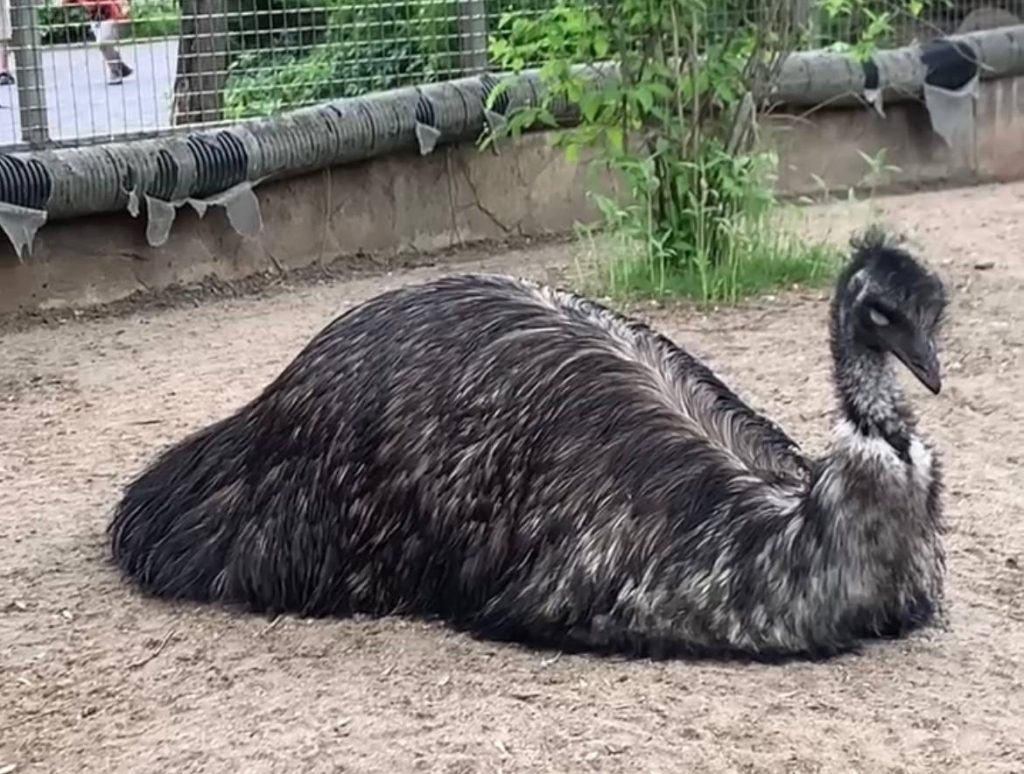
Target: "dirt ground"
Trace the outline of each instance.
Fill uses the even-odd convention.
[[[383,288],[437,274],[444,266],[355,281],[297,285],[273,293],[6,331],[0,345],[0,772],[126,772],[1024,772],[1024,529],[1021,460],[1024,455],[1024,411],[1017,397],[1024,388],[1024,184],[919,194],[880,201],[890,221],[905,230],[951,283],[952,323],[944,350],[947,387],[937,399],[911,384],[925,430],[939,442],[948,470],[950,630],[882,644],[828,663],[777,666],[607,660],[543,653],[471,640],[444,627],[405,620],[335,621],[277,620],[143,600],[106,565],[103,529],[120,487],[158,448],[234,409],[265,385],[333,315]],[[827,369],[825,292],[796,290],[717,312],[649,309],[649,316],[659,327],[703,356],[744,395],[817,452],[826,440],[830,392]],[[559,245],[505,253],[459,266],[508,270],[541,278],[572,261],[571,247]]]

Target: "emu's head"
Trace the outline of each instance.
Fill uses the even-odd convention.
[[[948,301],[945,286],[937,275],[925,268],[906,251],[888,242],[885,234],[873,228],[861,237],[852,240],[853,252],[852,258],[839,277],[834,303],[834,346],[863,348],[873,352],[890,353],[900,360],[928,390],[937,395],[941,388],[940,366],[937,354],[936,339],[944,319]]]

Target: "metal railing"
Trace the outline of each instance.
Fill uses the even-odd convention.
[[[213,126],[397,86],[425,83],[481,72],[488,67],[488,40],[498,16],[507,12],[537,14],[559,0],[0,0],[0,12],[8,15],[9,56],[5,66],[14,83],[0,84],[0,150],[90,144]],[[1024,0],[933,0],[921,19],[893,13],[886,44],[897,45],[942,34],[1020,23],[1024,16]],[[794,17],[810,31],[809,46],[853,40],[863,19],[830,18],[814,0],[793,0]],[[721,11],[711,16],[724,30],[735,24],[747,0],[719,0]],[[898,6],[878,0],[879,9]]]

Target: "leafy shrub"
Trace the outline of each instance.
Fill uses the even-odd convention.
[[[89,31],[87,12],[78,5],[51,5],[47,4],[38,9],[38,23],[40,27],[42,45],[53,45],[79,43],[87,39]]]
[[[555,136],[573,161],[586,149],[594,166],[613,173],[590,191],[603,216],[598,225],[618,248],[589,267],[602,290],[623,295],[688,295],[706,301],[727,301],[768,287],[824,279],[835,266],[835,253],[824,244],[806,244],[782,219],[787,210],[773,195],[777,159],[758,144],[756,131],[759,113],[771,108],[754,97],[793,48],[806,44],[806,31],[793,29],[790,2],[731,0],[713,4],[698,0],[564,0],[537,16],[506,15],[499,24],[491,49],[496,64],[513,72],[537,65],[546,90],[540,105],[517,108],[501,131],[484,139],[486,143],[533,128],[555,125],[554,104],[576,105],[581,122]],[[886,13],[876,14],[873,0],[824,0],[821,12],[832,21],[842,18],[861,25],[856,36],[846,40],[854,54],[863,56],[890,32],[897,13],[919,14],[924,0],[889,1]],[[616,63],[618,77],[612,82],[594,80],[591,68],[574,68],[599,61]],[[614,195],[603,193],[610,178],[618,184]],[[514,75],[491,96],[495,100]]]
[[[513,72],[538,64],[546,89],[542,104],[515,110],[503,131],[514,136],[529,128],[554,125],[553,104],[564,102],[578,106],[581,122],[555,137],[574,161],[585,148],[598,168],[609,170],[620,187],[614,196],[591,190],[600,210],[604,229],[623,250],[592,267],[603,291],[631,295],[691,294],[705,301],[730,300],[752,290],[786,281],[809,281],[830,272],[830,254],[778,228],[778,207],[771,187],[775,158],[752,142],[758,106],[750,95],[755,82],[787,52],[788,8],[781,3],[737,10],[738,25],[728,31],[700,0],[566,0],[537,18],[505,17],[491,48],[497,64]],[[572,66],[610,60],[618,65],[618,78],[612,83],[596,81]]]
[[[291,22],[277,21],[256,29],[252,24],[235,32],[235,48],[239,53],[232,63],[225,103],[227,117],[233,119],[270,115],[297,106],[455,76],[460,72],[458,5],[455,0],[331,0],[324,17],[301,22],[301,10],[278,11],[296,16]],[[487,11],[495,18],[502,13],[536,14],[550,6],[552,0],[487,0]],[[308,29],[314,26],[322,32],[301,39],[281,40],[277,29]],[[265,5],[269,0],[256,0]]]
[[[177,37],[180,33],[181,15],[179,6],[176,0],[135,0],[131,5],[129,12],[130,23],[125,32],[125,38],[140,40]]]

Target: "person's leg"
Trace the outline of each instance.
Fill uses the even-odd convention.
[[[0,85],[7,85],[13,82],[13,78],[10,74],[9,59],[9,49],[7,40],[0,40]]]
[[[9,46],[12,36],[12,28],[10,14],[10,5],[9,0],[0,0],[0,85],[8,85],[14,83],[14,79],[10,73],[9,50]]]
[[[105,20],[98,23],[95,33],[97,41],[110,73],[110,83],[115,84],[121,83],[123,79],[132,73],[132,69],[122,61],[116,46],[119,36],[119,20]]]

